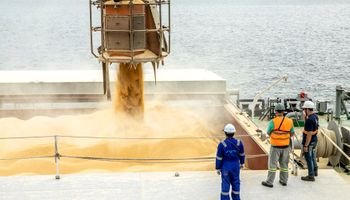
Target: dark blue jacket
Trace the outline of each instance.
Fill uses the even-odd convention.
[[[309,116],[308,116],[305,122],[304,130],[307,131],[314,131],[318,130],[319,124],[318,117],[315,113]],[[317,140],[317,135],[312,135],[310,143],[316,142]],[[306,139],[307,135],[305,134],[303,134],[302,142],[303,146],[306,142]]]
[[[245,158],[243,142],[234,138],[228,138],[218,144],[216,159],[216,169],[224,169],[229,170],[238,167],[240,167],[240,165],[244,164]]]

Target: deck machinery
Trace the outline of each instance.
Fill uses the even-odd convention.
[[[164,64],[163,60],[170,52],[170,0],[89,0],[90,10],[90,39],[91,53],[102,63],[104,95],[109,99],[111,98],[109,74],[109,68],[111,64],[115,63],[127,65],[131,74],[137,67],[147,62],[151,62],[154,70],[154,74],[156,79],[156,70],[160,63]],[[100,19],[96,18],[95,13],[99,12]],[[100,43],[96,51],[95,47],[95,43]],[[94,25],[94,23],[98,23],[99,20],[99,25]]]

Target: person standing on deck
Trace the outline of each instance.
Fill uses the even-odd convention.
[[[317,141],[318,125],[319,127],[318,120],[318,116],[314,113],[314,109],[315,107],[314,103],[310,101],[306,101],[302,107],[304,111],[306,117],[305,122],[302,141],[304,156],[307,163],[308,171],[308,175],[300,178],[302,179],[300,180],[307,181],[315,181],[315,176],[318,176],[318,168],[316,160],[316,151]]]
[[[222,183],[221,184],[221,200],[230,200],[230,184],[232,187],[231,196],[233,200],[240,200],[240,168],[244,168],[243,167],[245,160],[245,158],[243,142],[233,137],[236,132],[235,127],[231,124],[227,124],[224,128],[224,130],[226,137],[225,141],[220,142],[217,149],[216,160],[216,169],[219,176],[221,174]]]
[[[271,146],[270,148],[268,168],[268,173],[266,181],[262,181],[262,185],[268,187],[272,188],[276,173],[277,169],[277,162],[279,162],[280,169],[279,182],[281,185],[286,186],[288,179],[288,169],[290,145],[291,138],[294,134],[294,128],[292,119],[284,116],[283,112],[285,109],[284,104],[278,103],[275,108],[276,113],[276,117],[270,121],[267,129],[267,133],[270,137],[270,142]]]

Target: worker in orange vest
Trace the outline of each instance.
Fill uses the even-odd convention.
[[[289,158],[290,144],[291,138],[294,134],[293,120],[283,115],[285,108],[284,104],[278,103],[275,107],[276,117],[270,121],[267,129],[267,133],[270,137],[270,144],[271,144],[269,156],[268,170],[267,181],[262,181],[262,185],[268,187],[272,188],[276,173],[277,169],[277,162],[279,162],[280,171],[279,182],[281,185],[286,186],[288,179],[288,168]]]

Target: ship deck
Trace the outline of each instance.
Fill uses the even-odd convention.
[[[0,177],[0,193],[1,199],[86,199],[114,199],[133,200],[137,199],[144,200],[158,200],[162,199],[173,200],[184,200],[195,199],[208,200],[219,199],[220,191],[220,177],[213,171],[205,172],[179,172],[179,176],[175,177],[173,172],[142,172],[110,173],[85,173],[79,174],[63,175],[60,180],[55,180],[53,175],[18,176]],[[267,171],[263,170],[243,170],[241,174],[241,199],[248,199],[270,200],[279,199],[308,199],[327,200],[331,199],[344,200],[348,200],[350,196],[349,190],[350,186],[349,176],[342,176],[332,169],[324,169],[319,172],[316,182],[304,182],[300,180],[300,176],[306,174],[306,171],[299,171],[298,176],[290,175],[288,186],[281,186],[278,182],[278,174],[276,177],[274,188],[266,188],[261,185],[261,181],[266,178]]]
[[[208,200],[219,199],[220,193],[220,178],[214,171],[208,172],[180,172],[180,177],[175,177],[173,172],[131,172],[109,173],[98,173],[64,174],[60,180],[55,180],[53,175],[40,175],[30,176],[23,174],[16,176],[0,176],[0,199],[121,199],[125,200],[132,199],[151,200],[165,199],[169,200],[194,199]],[[87,72],[70,72],[68,77],[65,72],[43,72],[35,77],[27,72],[0,72],[0,88],[7,88],[7,90],[0,90],[0,96],[7,97],[0,102],[0,110],[23,110],[22,105],[38,110],[37,102],[28,101],[27,95],[43,95],[44,108],[61,106],[60,101],[54,105],[51,101],[45,102],[47,95],[60,95],[66,103],[65,95],[78,94],[87,94],[92,95],[101,94],[102,89],[101,78],[95,71]],[[305,175],[306,171],[299,171],[299,176],[291,176],[287,187],[280,186],[277,179],[273,189],[261,186],[261,181],[266,179],[267,170],[243,170],[241,177],[241,199],[269,199],[329,199],[350,199],[350,176],[338,173],[332,169],[321,169],[315,183],[301,182],[300,176]],[[191,96],[202,101],[207,94],[211,106],[213,101],[211,97],[215,95],[223,98],[227,93],[225,80],[211,73],[203,71],[177,71],[160,71],[156,86],[152,74],[145,75],[145,96],[152,94],[171,96],[174,100],[183,102],[183,96]],[[258,127],[243,113],[235,105],[227,104],[225,107],[229,113],[228,115],[239,127],[240,133],[244,132],[251,133],[249,139],[254,141],[261,148],[258,153],[265,156],[269,145],[261,141],[256,131]],[[58,80],[54,78],[61,74],[66,80]],[[251,145],[246,145],[248,153]],[[260,161],[258,162],[264,166],[267,164]],[[254,156],[258,152],[250,152]],[[71,77],[82,77],[77,79]],[[16,81],[12,77],[17,77]],[[196,75],[194,79],[192,74]],[[22,102],[24,97],[26,101]],[[218,104],[222,104],[221,100]]]

